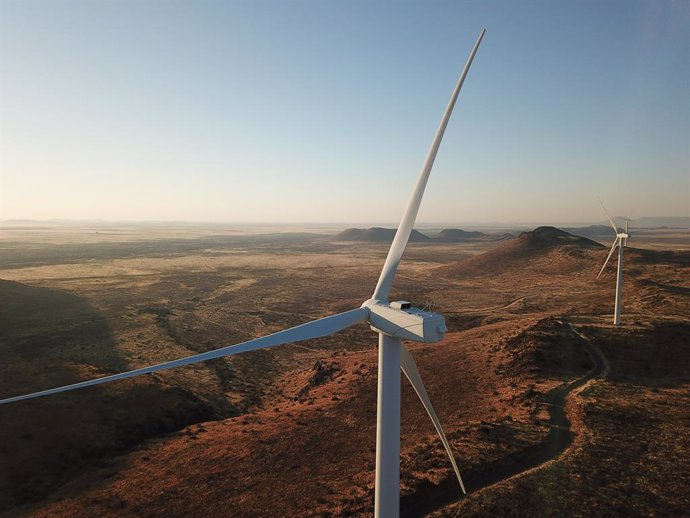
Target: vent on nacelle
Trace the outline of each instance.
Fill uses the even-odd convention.
[[[410,309],[411,307],[411,303],[407,301],[394,301],[390,303],[390,307],[394,309],[403,310]]]

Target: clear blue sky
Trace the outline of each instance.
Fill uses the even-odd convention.
[[[690,216],[690,1],[454,2],[248,1],[243,2],[0,0],[0,218],[229,221],[236,222],[393,222],[399,219],[453,86],[480,28],[488,28],[442,145],[420,213],[421,222],[539,221],[550,222],[602,220],[596,196],[600,195],[614,214]]]

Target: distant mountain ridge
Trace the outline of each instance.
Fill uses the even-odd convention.
[[[445,228],[433,238],[436,240],[446,242],[457,242],[483,238],[487,235],[478,231],[466,231],[461,229],[449,228]]]
[[[340,233],[336,236],[336,240],[341,241],[353,241],[376,242],[392,242],[396,229],[377,227],[373,227],[368,229],[350,228]],[[431,238],[413,229],[410,236],[409,242],[420,242],[431,241]]]
[[[690,228],[690,217],[639,217],[641,218],[631,220],[629,224],[631,227],[642,228],[677,228],[686,229]],[[622,228],[624,225],[624,220],[620,217],[614,217],[614,222]]]
[[[562,230],[572,234],[589,238],[603,238],[614,237],[613,230],[610,225],[591,225],[584,227],[563,227]]]
[[[427,242],[450,243],[494,240],[503,240],[515,238],[512,234],[507,233],[495,235],[487,234],[477,231],[466,231],[461,229],[451,228],[446,228],[434,236],[430,236],[422,233],[416,230],[412,230],[410,237],[410,242]],[[338,241],[386,242],[391,242],[397,229],[391,228],[373,227],[368,229],[352,228],[347,229],[339,233],[334,239]]]

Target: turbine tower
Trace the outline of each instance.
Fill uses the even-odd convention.
[[[447,329],[442,315],[413,307],[406,301],[388,301],[395,274],[409,239],[429,176],[448,122],[462,86],[484,34],[482,29],[477,39],[450,98],[410,199],[402,217],[372,296],[358,308],[316,320],[263,337],[165,363],[64,386],[0,400],[0,405],[87,387],[222,357],[331,335],[357,324],[367,322],[379,336],[376,459],[375,516],[383,518],[399,516],[401,370],[409,380],[427,412],[449,457],[461,489],[465,494],[465,488],[455,459],[412,357],[402,340],[430,343],[441,341]]]
[[[599,200],[600,203],[616,235],[616,236],[609,253],[597,277],[598,280],[617,246],[618,246],[618,260],[616,282],[615,304],[614,311],[614,318],[613,322],[616,326],[620,325],[620,315],[622,303],[621,299],[622,293],[622,276],[624,264],[624,248],[627,247],[627,241],[629,237],[628,228],[628,218],[625,219],[625,231],[621,233],[617,228],[601,200]]]

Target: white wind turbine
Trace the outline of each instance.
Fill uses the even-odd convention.
[[[617,228],[601,200],[599,201],[609,221],[615,232],[616,236],[609,253],[597,277],[598,280],[617,246],[618,246],[618,259],[616,283],[615,303],[614,314],[614,325],[620,325],[620,321],[622,286],[622,276],[624,264],[624,248],[627,247],[627,241],[629,237],[628,230],[628,219],[625,219],[625,231],[621,233]]]
[[[463,493],[465,488],[449,444],[423,384],[413,357],[403,343],[403,339],[427,343],[438,342],[443,338],[447,329],[442,315],[412,307],[408,301],[389,302],[388,298],[393,280],[413,227],[428,179],[451,113],[485,31],[482,30],[462,71],[443,116],[391,246],[373,295],[358,308],[316,320],[266,336],[235,345],[152,366],[91,380],[0,400],[0,404],[4,404],[78,389],[235,354],[327,336],[359,323],[368,322],[373,330],[379,334],[375,504],[375,517],[396,517],[399,513],[401,369],[409,380],[431,419],[449,457]]]

